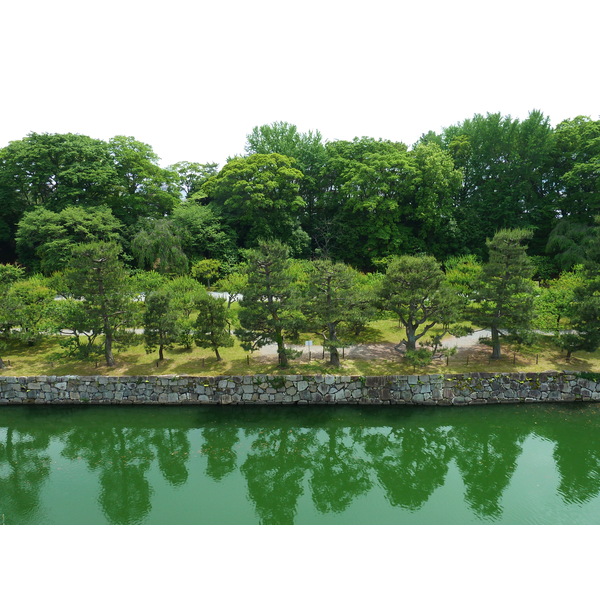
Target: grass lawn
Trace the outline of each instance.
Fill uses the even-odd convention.
[[[368,375],[408,374],[414,371],[392,347],[402,339],[402,332],[394,320],[373,321],[365,332],[350,342],[356,347],[344,357],[339,368],[331,368],[320,352],[313,352],[309,363],[306,351],[300,359],[292,360],[289,369],[279,369],[275,356],[261,356],[245,352],[237,342],[234,347],[221,349],[222,361],[217,363],[213,352],[195,347],[190,350],[179,348],[165,352],[166,360],[158,362],[158,353],[146,354],[143,344],[115,351],[117,365],[112,368],[105,367],[102,356],[88,362],[64,356],[56,338],[46,338],[36,345],[28,347],[10,341],[2,356],[5,361],[10,360],[10,366],[0,372],[2,376],[46,375],[165,375],[169,374],[188,375],[224,375],[265,374],[335,374]],[[482,344],[469,348],[459,349],[456,355],[449,358],[448,366],[445,359],[437,359],[429,366],[417,370],[422,373],[457,373],[483,371],[500,372],[563,370],[600,372],[600,351],[592,353],[579,352],[567,363],[565,355],[552,344],[551,338],[543,336],[533,346],[521,348],[507,344],[503,346],[504,358],[492,361],[488,358],[492,349]],[[302,334],[300,344],[311,338],[317,346],[320,342],[316,335]]]

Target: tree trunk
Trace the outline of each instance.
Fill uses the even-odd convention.
[[[162,361],[164,360],[163,344],[159,345],[159,360]]]
[[[330,355],[329,364],[335,367],[340,367],[340,361],[338,349],[336,344],[338,342],[336,334],[336,328],[335,324],[330,323],[328,324],[329,336],[329,342],[331,342],[329,349]]]
[[[407,343],[406,347],[407,351],[416,351],[416,342],[418,338],[416,337],[415,330],[416,328],[409,324],[405,327],[407,338]]]
[[[288,358],[286,353],[284,344],[282,336],[277,336],[278,356],[279,361],[279,365],[284,368],[288,367]]]
[[[115,361],[112,352],[112,347],[113,339],[111,333],[105,333],[105,357],[106,365],[110,367],[115,366]]]
[[[218,361],[221,361],[221,357],[218,350],[218,347],[214,347],[214,351],[216,356],[216,360]]]
[[[330,353],[330,357],[329,364],[333,366],[338,367],[340,366],[340,361],[338,349],[337,347],[332,345],[329,349]]]
[[[499,332],[496,327],[491,327],[492,345],[492,352],[491,359],[501,359],[501,348]]]
[[[0,356],[0,369],[2,369],[6,368],[6,366],[4,362]]]

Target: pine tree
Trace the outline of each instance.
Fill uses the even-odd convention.
[[[471,308],[471,320],[475,325],[491,329],[492,349],[491,359],[501,358],[501,330],[514,331],[522,331],[530,328],[533,315],[533,307],[535,292],[535,286],[531,278],[534,270],[523,242],[531,236],[530,231],[519,229],[505,229],[497,232],[493,239],[486,241],[489,253],[488,262],[483,265],[480,277],[474,287],[474,303]]]

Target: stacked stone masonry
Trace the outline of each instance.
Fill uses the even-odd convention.
[[[249,404],[272,405],[313,404],[359,404],[462,405],[534,402],[600,401],[600,382],[567,372],[548,372],[544,373],[485,373],[430,375],[349,376],[318,375],[310,376],[295,375],[281,376],[267,375],[204,377],[182,376],[134,377],[74,376],[0,377],[0,404]]]

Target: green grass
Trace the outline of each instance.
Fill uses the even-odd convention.
[[[361,352],[368,352],[367,356],[344,357],[340,368],[334,368],[327,364],[327,353],[324,361],[320,352],[313,352],[309,363],[306,351],[300,359],[292,361],[287,369],[278,368],[276,356],[261,356],[245,352],[237,342],[232,348],[221,349],[222,361],[218,362],[210,351],[195,347],[190,350],[179,348],[165,352],[166,360],[158,362],[158,352],[147,355],[142,344],[115,352],[116,366],[112,368],[105,367],[102,355],[95,360],[80,360],[63,356],[57,338],[46,338],[34,346],[19,345],[14,340],[8,343],[2,359],[10,361],[10,366],[0,372],[2,376],[46,375],[130,375],[139,376],[176,374],[199,375],[289,374],[335,374],[368,375],[409,374],[414,371],[392,347],[404,337],[395,320],[383,320],[372,322],[365,332],[351,341],[353,345],[361,345]],[[442,358],[425,368],[418,369],[422,373],[458,373],[482,371],[500,372],[561,370],[600,372],[600,351],[592,353],[579,352],[567,363],[566,356],[552,344],[551,338],[542,336],[533,346],[521,348],[510,344],[503,344],[503,359],[490,361],[490,348],[483,345],[458,351],[456,355],[449,358],[449,364]],[[320,345],[320,340],[313,334],[302,334],[300,344],[308,338]]]

